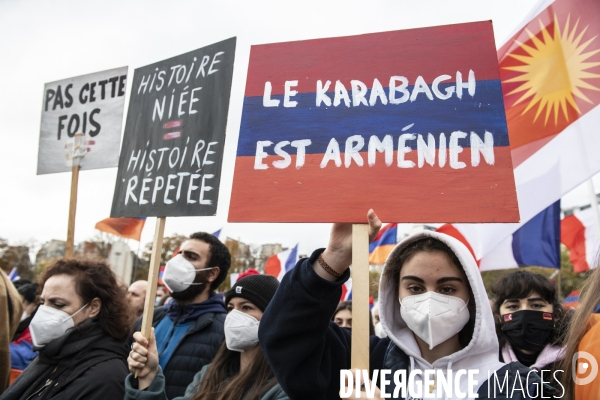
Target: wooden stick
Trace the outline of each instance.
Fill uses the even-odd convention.
[[[369,226],[365,224],[353,224],[352,229],[352,315],[353,322],[352,327],[351,364],[352,369],[369,369],[369,358],[370,354],[369,343],[369,320],[370,316],[369,307],[369,264],[368,260],[369,252]]]
[[[153,319],[155,296],[157,288],[157,284],[160,267],[160,263],[166,218],[167,217],[157,217],[150,261],[148,277],[148,285],[146,293],[144,309],[142,319],[141,332],[146,339],[150,340]],[[137,372],[133,375],[137,378]]]
[[[68,223],[68,228],[66,245],[65,250],[65,257],[69,258],[73,256],[74,244],[74,239],[75,221],[77,201],[78,181],[80,166],[72,166],[72,176],[70,196],[69,216]]]
[[[146,294],[144,310],[142,320],[141,331],[144,337],[148,339],[150,338],[153,319],[155,296],[157,288],[157,283],[160,267],[161,254],[165,227],[166,217],[157,217],[154,237],[149,268],[148,279],[148,286]]]

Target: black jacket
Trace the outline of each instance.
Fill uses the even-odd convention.
[[[173,353],[164,371],[166,385],[165,390],[168,399],[183,396],[188,385],[193,381],[194,377],[205,365],[210,364],[217,352],[219,347],[225,339],[224,330],[225,313],[216,313],[208,312],[198,317],[181,339]],[[155,309],[152,326],[156,327],[167,314],[163,306]],[[141,318],[136,323],[135,331],[140,331]]]
[[[61,337],[50,342],[40,351],[39,355],[24,371],[10,387],[0,396],[0,400],[24,400],[29,398],[37,400],[89,400],[122,399],[124,395],[124,380],[129,372],[126,363],[129,349],[125,341],[119,341],[106,334],[96,321],[91,320],[76,329],[71,330]]]
[[[341,296],[341,286],[349,276],[349,269],[338,281],[332,282],[320,278],[314,271],[312,265],[322,251],[316,250],[309,259],[300,260],[293,270],[285,275],[274,297],[265,311],[259,327],[259,341],[279,383],[291,399],[331,400],[339,398],[340,382],[340,369],[350,369],[350,332],[330,321]],[[393,372],[410,369],[410,361],[408,356],[388,338],[382,339],[372,336],[370,342],[370,369],[389,369]],[[512,388],[517,371],[522,377],[531,371],[517,362],[505,366],[498,371],[498,375],[502,380],[507,371],[510,386],[504,389]],[[488,382],[484,382],[479,389],[479,398],[487,398]],[[540,383],[539,378],[534,372],[528,383],[533,390],[533,384]],[[510,398],[507,394],[497,390],[496,399]],[[387,385],[386,392],[393,393],[393,381]],[[521,399],[518,391],[514,399]]]

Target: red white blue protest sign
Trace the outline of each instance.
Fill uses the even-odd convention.
[[[518,222],[519,216],[498,65],[491,21],[342,37],[252,46],[241,123],[229,216],[231,222],[364,222],[367,210],[372,207],[384,221],[405,222]]]

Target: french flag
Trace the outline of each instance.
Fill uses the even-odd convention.
[[[537,266],[553,268],[560,268],[560,244],[561,240],[560,201],[557,201],[530,220],[519,229],[505,239],[490,252],[477,262],[481,271],[504,269],[531,266]],[[466,245],[474,257],[474,253],[469,243],[452,225],[446,224],[435,230],[448,234],[458,239]]]
[[[531,219],[576,187],[600,171],[600,158],[597,150],[600,146],[598,130],[600,123],[600,40],[600,14],[597,0],[541,0],[515,33],[498,51],[499,66],[505,100],[506,112],[521,221],[517,224],[454,224],[453,228],[465,242],[469,243],[476,259],[480,260],[492,252],[498,253],[495,248],[506,246],[504,241]],[[570,76],[572,79],[556,80],[556,76]]]
[[[20,279],[20,276],[18,272],[16,267],[13,267],[13,268],[8,275],[9,280],[12,282],[16,281],[16,280]]]
[[[212,234],[216,237],[222,242],[224,242],[222,235],[223,228],[221,228],[219,229],[213,233]]]
[[[158,280],[158,284],[163,285],[163,278],[164,274],[165,266],[161,266],[159,270]],[[175,255],[177,254],[175,253],[174,253]]]
[[[340,300],[341,301],[353,300],[352,299],[352,280],[350,277],[342,286],[342,294]]]
[[[276,277],[280,281],[282,280],[283,276],[295,266],[299,259],[298,250],[298,243],[293,248],[283,251],[279,253],[268,258],[265,264],[265,274],[270,275]]]
[[[570,259],[573,265],[574,272],[578,273],[590,270],[596,268],[598,263],[596,259],[598,250],[600,247],[600,232],[598,228],[598,223],[595,212],[592,208],[588,208],[563,218],[561,225],[561,241],[570,250]]]

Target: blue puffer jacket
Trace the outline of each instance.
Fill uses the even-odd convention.
[[[180,340],[163,372],[165,377],[166,385],[165,390],[168,400],[184,395],[187,387],[194,379],[194,375],[206,365],[210,364],[224,339],[224,323],[226,314],[224,309],[223,313],[208,312],[201,315],[194,321]],[[156,327],[168,315],[164,307],[159,307],[154,311],[153,326]],[[140,331],[141,321],[137,321],[135,331]]]

